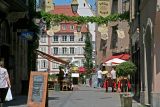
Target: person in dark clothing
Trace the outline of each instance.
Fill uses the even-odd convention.
[[[59,70],[58,81],[60,85],[60,89],[62,92],[62,88],[64,76],[64,70],[63,72],[62,67],[59,67]]]

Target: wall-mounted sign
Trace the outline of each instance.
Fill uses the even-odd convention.
[[[47,89],[48,76],[48,72],[31,72],[30,79],[29,87],[28,100],[27,105],[30,107],[45,107],[46,99],[46,94],[48,90]]]
[[[125,32],[122,30],[117,30],[118,37],[122,39],[125,37]]]
[[[108,14],[109,16],[111,12],[110,1],[110,0],[98,0],[98,15],[104,17],[108,16]]]
[[[108,39],[108,27],[104,24],[99,26],[98,25],[98,30],[101,34],[101,39],[106,40]]]
[[[73,73],[72,72],[71,77],[79,77],[79,73]]]
[[[32,39],[34,35],[34,33],[29,31],[24,31],[26,32],[21,32],[21,37],[22,37],[28,40],[32,40]]]

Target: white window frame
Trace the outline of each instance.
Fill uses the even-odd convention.
[[[62,53],[63,55],[67,54],[67,48],[66,47],[62,47]]]
[[[40,42],[42,43],[46,43],[46,35],[44,34],[42,34],[40,38]]]
[[[70,35],[70,42],[74,42],[75,39],[74,35]]]
[[[70,54],[74,55],[75,53],[75,47],[70,47]]]
[[[66,30],[67,29],[67,25],[66,24],[62,24],[62,30]]]
[[[58,55],[59,53],[59,48],[57,47],[53,47],[52,50],[52,52],[54,55]]]
[[[79,38],[79,42],[84,42],[85,38],[86,35],[84,34],[82,34],[80,40]]]
[[[59,36],[58,35],[54,35],[52,39],[52,42],[58,42],[59,40]]]
[[[45,46],[41,46],[39,47],[40,51],[41,51],[45,53],[47,53],[47,47]]]
[[[45,69],[48,68],[48,61],[46,60],[41,60],[41,64],[40,65],[41,69]]]
[[[61,64],[59,64],[55,62],[53,62],[52,65],[52,69],[58,69],[60,65]]]
[[[67,42],[67,35],[62,35],[62,40],[63,42]]]
[[[70,25],[70,30],[74,30],[74,25]]]

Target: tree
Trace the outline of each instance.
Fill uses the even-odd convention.
[[[136,66],[133,62],[129,61],[125,62],[124,62],[119,65],[116,67],[116,71],[118,76],[124,76],[133,75],[136,71],[137,67]]]
[[[92,72],[93,65],[92,58],[92,51],[93,49],[90,35],[88,34],[90,33],[87,33],[85,41],[84,54],[85,57],[84,66],[86,69],[86,73],[89,74]]]

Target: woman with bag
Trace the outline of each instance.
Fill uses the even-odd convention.
[[[5,98],[9,87],[10,88],[11,87],[8,73],[6,69],[5,70],[4,65],[2,61],[0,61],[0,107],[3,107],[3,102],[4,104]]]

